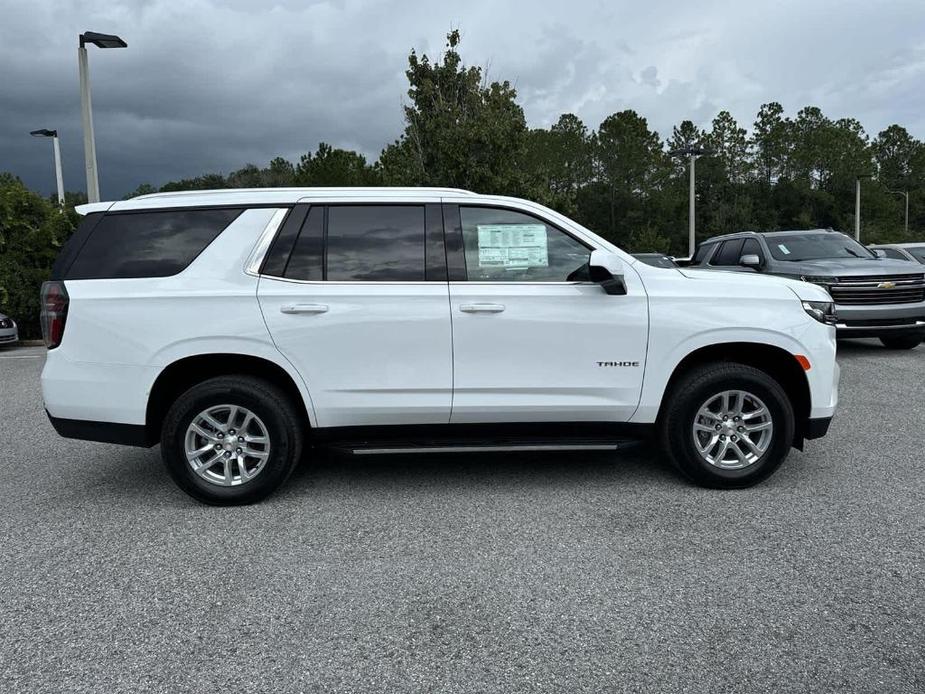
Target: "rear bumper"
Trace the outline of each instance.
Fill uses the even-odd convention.
[[[155,442],[149,440],[145,425],[139,425],[59,418],[53,416],[46,410],[50,422],[60,436],[67,438],[140,447],[152,447]]]

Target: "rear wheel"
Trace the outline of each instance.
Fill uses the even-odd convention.
[[[292,471],[301,454],[303,439],[302,427],[296,407],[285,394],[271,383],[253,377],[241,375],[216,377],[192,387],[178,398],[167,413],[162,430],[162,457],[170,475],[183,490],[201,502],[217,505],[232,505],[253,503],[266,497],[282,484]]]
[[[795,425],[792,405],[782,387],[766,373],[752,367],[735,363],[720,363],[696,368],[683,375],[673,387],[660,421],[660,428],[666,453],[681,473],[699,485],[717,488],[741,488],[751,486],[765,479],[777,469],[786,457],[793,442]]]
[[[923,335],[909,335],[905,336],[889,336],[879,338],[885,348],[898,350],[907,350],[912,349],[919,345],[923,340]]]

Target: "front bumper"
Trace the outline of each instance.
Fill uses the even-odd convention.
[[[910,304],[854,305],[835,304],[838,317],[836,325],[837,337],[865,337],[898,336],[909,334],[925,334],[925,303]]]
[[[0,329],[0,344],[9,344],[17,342],[19,338],[18,335],[18,328],[14,325],[15,327]]]

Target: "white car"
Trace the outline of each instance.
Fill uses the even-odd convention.
[[[0,345],[12,344],[18,341],[18,329],[17,325],[13,319],[1,313],[0,314]]]
[[[282,483],[308,447],[331,445],[356,454],[575,449],[612,450],[640,440],[657,442],[682,473],[699,485],[745,488],[769,476],[793,447],[825,434],[836,407],[838,382],[833,305],[824,289],[804,282],[645,265],[580,225],[549,209],[525,200],[437,188],[309,188],[166,193],[82,206],[83,222],[63,250],[43,291],[43,327],[49,352],[42,376],[43,399],[53,425],[62,436],[144,446],[160,443],[166,467],[179,486],[200,501],[216,504],[248,503],[263,498]]]

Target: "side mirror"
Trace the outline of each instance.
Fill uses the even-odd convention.
[[[627,294],[623,276],[624,272],[622,260],[614,253],[603,250],[593,250],[589,260],[589,269],[590,279],[601,286],[607,294],[616,295],[623,295]]]
[[[886,251],[882,249],[871,249],[875,255],[879,258],[886,258],[887,256]]]
[[[761,262],[760,257],[756,254],[746,254],[741,256],[739,261],[739,265],[746,267],[752,268],[758,270],[761,266]]]

